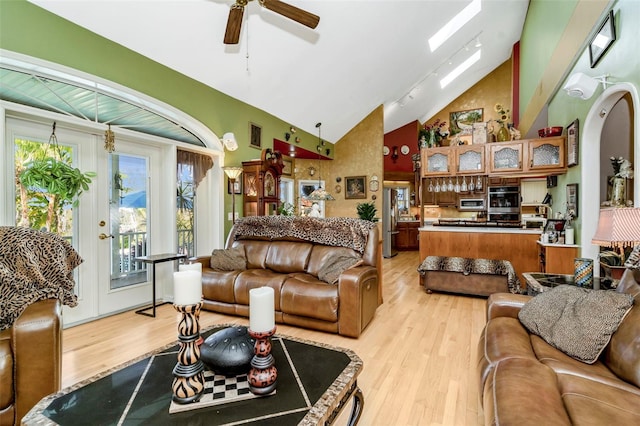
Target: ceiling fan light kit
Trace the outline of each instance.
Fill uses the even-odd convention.
[[[289,4],[278,0],[258,0],[261,6],[310,28],[315,29],[319,22],[320,18],[316,15]],[[244,9],[250,0],[237,0],[231,7],[227,23],[224,39],[224,44],[237,44],[239,40]]]

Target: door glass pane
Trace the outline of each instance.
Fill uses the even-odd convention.
[[[135,257],[148,255],[148,194],[147,187],[148,165],[148,158],[121,154],[109,154],[110,189],[109,191],[111,246],[111,289],[120,288],[147,281],[147,273],[146,264],[142,262],[134,262]]]
[[[24,139],[15,139],[15,158],[16,194],[16,225],[57,233],[73,244],[74,212],[72,200],[64,196],[64,191],[50,185],[52,179],[49,172],[55,161],[70,165],[73,163],[73,151],[71,147],[59,145],[59,150],[54,151],[54,147],[48,144],[37,141]]]
[[[194,234],[195,225],[196,197],[194,172],[194,168],[192,164],[182,163],[178,163],[177,199],[176,201],[177,211],[176,219],[177,221],[177,253],[186,254],[192,257],[195,253],[195,232]]]

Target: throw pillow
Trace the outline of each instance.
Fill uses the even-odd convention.
[[[633,249],[629,255],[629,256],[625,262],[624,265],[625,268],[636,269],[640,269],[640,245],[636,245]]]
[[[569,285],[562,285],[534,297],[523,306],[518,315],[520,321],[530,332],[539,336],[551,345],[575,359],[590,364],[596,361],[623,319],[633,305],[633,297],[628,294],[602,290],[592,290]]]
[[[339,281],[339,276],[347,269],[361,265],[364,261],[361,259],[356,257],[345,255],[331,255],[318,271],[318,278],[330,284],[335,284]]]
[[[210,264],[211,268],[224,271],[241,270],[246,270],[246,258],[244,248],[244,246],[238,246],[228,249],[214,249],[211,257]]]

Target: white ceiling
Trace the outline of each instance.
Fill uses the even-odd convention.
[[[29,0],[39,6],[233,97],[263,110],[309,133],[316,133],[315,123],[322,122],[322,138],[335,143],[378,106],[384,105],[384,132],[388,132],[415,120],[425,121],[471,87],[510,57],[513,45],[520,38],[529,0],[483,0],[481,12],[432,54],[426,41],[471,0],[290,0],[286,2],[320,16],[320,22],[315,31],[261,7],[258,1],[251,1],[245,11],[240,43],[232,47],[222,43],[231,0]],[[476,51],[476,35],[481,41],[481,60],[443,90],[438,80]],[[404,98],[411,92],[412,99]]]

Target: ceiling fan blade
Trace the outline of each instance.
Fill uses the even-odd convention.
[[[319,22],[320,18],[316,15],[291,5],[278,0],[262,0],[261,2],[264,7],[295,21],[310,28],[315,29]]]
[[[239,40],[242,21],[244,9],[244,7],[234,4],[231,8],[229,14],[226,30],[224,38],[224,44],[238,44]]]

